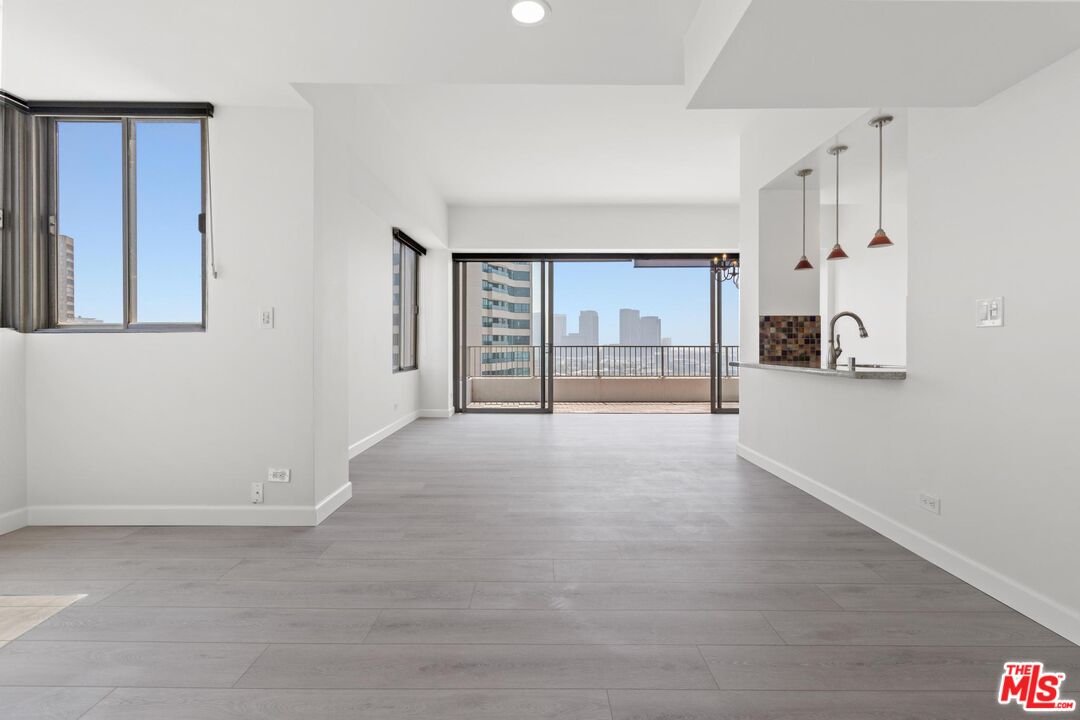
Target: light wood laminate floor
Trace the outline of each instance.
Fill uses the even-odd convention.
[[[558,720],[972,719],[1024,717],[1019,708],[997,706],[994,695],[1004,661],[1035,658],[1068,675],[1069,696],[1080,695],[1080,649],[856,522],[734,455],[737,417],[701,415],[477,415],[416,422],[363,454],[350,465],[355,497],[318,528],[28,528],[0,537],[0,595],[87,595],[0,648],[0,717],[101,720],[479,719]]]

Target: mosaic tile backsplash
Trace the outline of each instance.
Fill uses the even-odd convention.
[[[803,364],[810,366],[819,366],[821,361],[821,316],[789,316],[771,315],[760,317],[759,332],[760,363]]]

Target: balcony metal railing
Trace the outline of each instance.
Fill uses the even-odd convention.
[[[553,347],[553,365],[555,377],[633,378],[664,378],[709,377],[711,373],[710,346],[679,346],[575,345]],[[540,368],[540,347],[531,345],[468,346],[468,377],[538,377]],[[738,377],[738,367],[730,364],[739,360],[739,346],[721,346],[720,351],[721,377]]]

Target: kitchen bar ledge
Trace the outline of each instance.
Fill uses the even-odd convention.
[[[861,367],[853,371],[848,370],[845,366],[834,370],[808,365],[756,363],[739,361],[733,361],[729,364],[734,367],[786,372],[834,377],[857,380],[902,380],[907,378],[907,369],[900,367],[887,367],[881,368]]]

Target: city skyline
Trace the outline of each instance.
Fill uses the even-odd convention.
[[[621,343],[619,321],[620,309],[638,309],[641,316],[660,318],[662,323],[661,340],[668,337],[673,345],[708,345],[710,336],[709,323],[710,284],[709,268],[636,268],[631,262],[557,262],[555,269],[555,314],[576,317],[584,308],[599,314],[598,345],[616,345]],[[722,286],[722,345],[739,345],[739,304],[738,289],[729,281]]]

